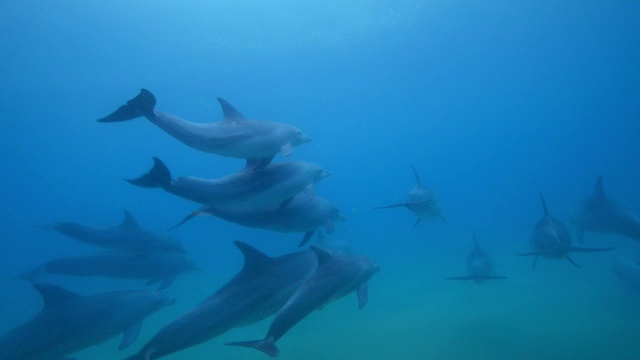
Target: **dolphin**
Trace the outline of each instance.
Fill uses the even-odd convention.
[[[571,221],[578,227],[578,240],[582,244],[585,231],[590,231],[602,233],[610,233],[623,235],[635,240],[640,240],[640,218],[608,199],[604,192],[602,176],[598,176],[594,189],[591,196],[581,201],[577,207],[573,210]]]
[[[277,357],[280,351],[275,344],[285,333],[313,311],[322,308],[329,303],[343,297],[352,292],[356,291],[358,296],[359,308],[363,308],[367,301],[367,282],[373,275],[379,271],[379,266],[371,259],[365,256],[347,255],[336,255],[314,246],[310,246],[318,258],[318,265],[314,272],[296,291],[276,315],[265,338],[261,340],[226,343],[228,345],[250,347],[261,351],[272,357]]]
[[[244,265],[240,272],[221,288],[195,308],[165,326],[135,355],[126,360],[151,360],[160,358],[207,341],[224,333],[232,328],[246,326],[261,320],[277,312],[306,278],[313,272],[317,264],[316,257],[311,250],[300,251],[276,257],[270,257],[245,243],[236,240],[235,244],[244,255]]]
[[[43,309],[26,322],[0,336],[0,360],[61,360],[68,359],[66,355],[77,352],[85,348],[99,344],[123,332],[123,336],[119,350],[126,348],[135,340],[139,333],[142,319],[175,301],[156,291],[119,291],[90,296],[83,296],[54,285],[41,283],[32,285],[42,296],[44,302]]]
[[[333,221],[344,221],[345,219],[334,205],[322,197],[308,195],[303,192],[296,195],[286,207],[277,206],[253,209],[253,208],[229,209],[213,207],[206,207],[189,215],[173,228],[183,224],[199,214],[203,213],[214,215],[225,220],[247,227],[260,228],[280,232],[301,232],[306,233],[298,246],[304,246],[312,237],[316,230],[323,227],[330,234],[333,230]]]
[[[221,122],[205,124],[189,122],[173,115],[154,110],[156,103],[156,99],[152,93],[146,89],[142,89],[138,95],[107,116],[97,120],[99,122],[116,122],[130,120],[139,117],[144,117],[176,139],[193,148],[206,152],[228,157],[248,159],[257,164],[256,170],[266,166],[277,153],[288,157],[293,151],[293,147],[311,141],[309,137],[296,127],[286,124],[268,121],[246,119],[230,104],[222,98],[218,98],[225,119]]]
[[[21,278],[33,280],[39,278],[45,274],[88,277],[99,277],[123,279],[137,279],[148,280],[148,286],[160,281],[160,289],[166,288],[181,274],[198,270],[197,265],[184,254],[158,253],[143,256],[111,252],[104,252],[95,254],[70,257],[64,257],[51,260],[39,266],[20,275]]]
[[[621,280],[632,287],[640,290],[640,257],[633,257],[623,256],[625,257],[620,257],[614,261],[613,266],[613,270],[615,275]]]
[[[173,180],[167,167],[160,159],[153,157],[154,165],[152,169],[139,178],[127,181],[134,185],[145,187],[159,187],[168,192],[183,198],[208,206],[237,208],[246,207],[262,207],[275,205],[286,206],[294,196],[304,190],[311,191],[313,184],[332,174],[316,164],[307,162],[286,162],[272,163],[258,171],[253,171],[253,166],[249,165],[236,173],[217,179],[204,179],[193,177],[183,177]]]
[[[385,206],[375,207],[375,209],[380,209],[400,207],[406,207],[417,216],[417,218],[413,226],[417,226],[422,219],[430,219],[435,217],[439,217],[446,222],[441,213],[441,206],[434,193],[426,187],[422,185],[420,178],[414,166],[411,165],[415,176],[416,184],[408,193],[404,202]]]
[[[538,257],[540,256],[559,259],[563,258],[567,260],[575,266],[581,268],[568,254],[572,252],[600,252],[613,250],[615,248],[595,248],[575,247],[571,245],[571,237],[564,224],[554,217],[549,214],[544,197],[540,195],[544,213],[543,217],[538,221],[534,228],[530,241],[533,251],[525,253],[520,253],[521,256],[534,256],[533,267],[535,271]]]
[[[128,211],[124,211],[124,220],[118,225],[105,228],[97,228],[83,225],[73,222],[61,222],[42,226],[54,230],[73,239],[89,244],[109,249],[124,251],[141,254],[146,254],[158,252],[165,252],[184,253],[185,251],[181,243],[173,239],[169,236],[149,231],[140,227],[135,219]]]
[[[494,275],[492,269],[492,263],[491,259],[486,252],[479,247],[475,233],[473,234],[474,248],[467,256],[466,263],[468,275],[445,278],[448,280],[472,280],[479,284],[486,280],[498,280],[507,279],[506,277]]]

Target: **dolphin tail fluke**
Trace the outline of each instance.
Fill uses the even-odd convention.
[[[124,179],[131,184],[141,187],[153,188],[160,187],[164,189],[171,187],[171,174],[167,166],[157,157],[153,157],[154,164],[152,168],[145,174],[135,179]]]
[[[234,342],[227,343],[224,345],[236,346],[249,347],[263,352],[271,357],[275,357],[279,356],[279,350],[275,344],[273,340],[266,338],[268,339],[252,341]]]
[[[130,100],[115,111],[107,116],[97,120],[99,122],[118,122],[130,120],[143,116],[148,117],[154,116],[154,108],[156,104],[156,100],[153,94],[149,91],[145,89],[141,89],[140,93],[137,96]]]

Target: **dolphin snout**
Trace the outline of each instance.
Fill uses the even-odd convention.
[[[320,175],[321,180],[322,179],[327,177],[331,175],[332,173],[332,172],[327,170],[323,170]]]

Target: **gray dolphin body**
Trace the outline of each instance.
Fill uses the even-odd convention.
[[[153,360],[205,342],[233,328],[252,324],[277,312],[301,284],[313,271],[317,264],[316,256],[309,250],[292,253],[277,257],[270,257],[243,242],[234,242],[242,252],[245,260],[242,270],[230,281],[197,307],[181,316],[161,329],[138,353],[126,360]]]
[[[530,240],[530,244],[533,250],[532,252],[518,254],[524,256],[534,256],[533,268],[535,271],[538,257],[541,256],[554,259],[566,259],[579,269],[580,267],[568,254],[572,252],[600,252],[613,250],[615,248],[595,248],[575,247],[571,245],[571,237],[564,224],[554,217],[549,214],[545,201],[542,195],[540,195],[544,213],[543,217],[539,220],[535,226]]]
[[[405,201],[401,203],[386,206],[376,207],[378,209],[401,207],[405,207],[415,214],[417,217],[416,221],[413,226],[417,226],[422,219],[428,220],[439,216],[444,222],[444,218],[441,213],[441,207],[439,202],[434,193],[429,189],[422,185],[421,181],[415,167],[412,166],[416,182],[416,184],[413,189],[408,192]]]
[[[87,277],[100,277],[122,279],[136,279],[147,280],[149,285],[160,281],[160,290],[168,287],[178,275],[198,270],[198,266],[184,254],[159,253],[142,256],[127,254],[106,252],[97,254],[59,258],[47,262],[34,269],[24,273],[21,277],[28,279],[36,279],[45,274]]]
[[[572,213],[571,220],[578,228],[578,239],[582,244],[585,231],[590,231],[602,233],[610,233],[623,235],[635,240],[640,240],[640,218],[608,199],[604,192],[602,176],[598,176],[593,192],[591,196],[581,201]]]
[[[621,257],[615,260],[613,264],[613,269],[614,273],[620,280],[634,288],[640,290],[640,257],[633,258],[625,256],[626,257]]]
[[[311,196],[303,192],[296,195],[286,207],[278,206],[254,209],[248,208],[239,209],[208,207],[186,217],[178,226],[184,223],[200,213],[207,213],[237,224],[248,227],[265,229],[280,232],[301,232],[305,234],[299,246],[306,244],[312,237],[317,229],[324,227],[327,232],[333,232],[333,221],[344,221],[344,217],[341,216],[338,208],[324,198],[317,196]]]
[[[367,300],[367,282],[379,269],[378,265],[371,259],[365,256],[347,255],[333,255],[312,245],[312,249],[318,257],[318,266],[311,276],[307,279],[278,312],[275,317],[266,336],[263,340],[249,341],[228,343],[228,345],[251,347],[261,351],[272,357],[279,356],[279,350],[275,344],[285,333],[313,311],[321,308],[327,304],[348,294],[356,291],[358,296],[359,308],[363,308]]]
[[[175,180],[171,179],[170,171],[160,159],[154,157],[154,167],[144,175],[136,179],[127,181],[135,185],[145,187],[160,187],[164,190],[175,195],[208,206],[237,208],[244,207],[286,206],[295,195],[329,175],[330,173],[317,164],[305,162],[286,162],[272,163],[257,171],[250,165],[235,173],[218,179],[204,179],[193,177],[180,177]]]
[[[146,230],[140,227],[135,219],[129,212],[124,211],[124,219],[121,224],[106,228],[97,228],[71,222],[62,222],[44,226],[46,227],[55,230],[62,234],[81,242],[105,248],[142,254],[148,254],[158,252],[165,252],[184,253],[185,251],[181,243],[173,239],[169,236]]]
[[[473,235],[474,245],[474,249],[467,255],[466,264],[468,275],[464,276],[449,277],[447,280],[472,280],[479,284],[486,280],[497,280],[506,279],[506,277],[500,276],[496,276],[493,272],[491,259],[487,253],[479,247],[475,234]]]
[[[143,116],[173,137],[191,147],[202,151],[216,154],[227,157],[249,159],[259,163],[261,167],[266,166],[277,153],[287,156],[293,152],[293,147],[312,140],[300,130],[293,126],[281,123],[257,120],[250,120],[245,118],[225,100],[218,98],[224,115],[224,121],[215,123],[205,124],[189,122],[173,115],[154,110],[156,104],[156,100],[153,94],[147,90],[142,89],[138,96],[130,100],[116,111],[97,121],[102,122],[115,122],[129,120]]]
[[[115,336],[121,332],[125,332],[119,349],[125,348],[137,338],[143,318],[174,302],[157,291],[121,291],[89,296],[82,296],[56,286],[47,284],[33,284],[44,300],[44,308],[29,320],[0,337],[0,360],[65,360],[67,355],[101,343]]]

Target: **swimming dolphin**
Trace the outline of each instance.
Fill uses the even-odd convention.
[[[106,228],[98,228],[87,226],[72,222],[62,222],[43,226],[46,228],[52,229],[75,240],[85,243],[109,249],[124,251],[141,254],[146,254],[158,252],[167,252],[184,253],[185,251],[181,243],[171,238],[170,236],[149,231],[140,227],[135,219],[128,211],[124,211],[124,219],[121,224]]]
[[[250,325],[276,313],[302,283],[314,270],[317,264],[316,256],[309,250],[291,253],[276,257],[270,257],[249,245],[239,241],[234,242],[244,256],[244,265],[240,272],[221,288],[195,308],[179,317],[160,330],[138,353],[126,360],[151,360],[160,358],[210,340],[234,328]]]
[[[314,246],[310,246],[318,258],[318,266],[308,279],[301,285],[276,315],[265,338],[261,340],[226,343],[228,345],[250,347],[261,351],[272,357],[278,357],[279,351],[275,344],[286,332],[312,312],[323,307],[327,304],[355,291],[357,292],[359,308],[363,308],[367,301],[367,282],[373,275],[379,271],[379,266],[371,259],[365,256],[345,255],[333,255],[326,251]]]
[[[608,199],[604,193],[602,176],[598,176],[594,189],[591,196],[583,200],[574,210],[571,217],[571,221],[578,227],[578,239],[582,244],[585,230],[594,232],[620,234],[635,240],[640,240],[640,218]]]
[[[97,121],[102,122],[116,122],[129,120],[143,116],[173,137],[191,147],[202,151],[216,154],[227,157],[247,159],[257,163],[256,170],[266,166],[277,153],[288,157],[293,151],[293,147],[312,140],[300,130],[293,126],[281,123],[266,121],[246,119],[230,104],[222,98],[218,98],[225,119],[221,122],[206,124],[189,122],[173,115],[154,110],[156,103],[154,95],[146,89],[141,89],[139,94],[111,114]]]
[[[68,359],[66,355],[77,352],[85,348],[99,344],[123,332],[123,336],[119,350],[128,346],[136,339],[141,327],[141,320],[165,306],[172,304],[173,300],[156,291],[119,291],[90,296],[83,296],[51,284],[32,284],[42,297],[44,302],[43,309],[29,320],[0,337],[0,360],[61,360]]]
[[[613,266],[613,270],[615,275],[621,280],[632,287],[636,289],[640,289],[640,257],[631,258],[633,257],[623,256],[625,257],[620,257],[614,261]]]
[[[192,177],[181,177],[172,181],[170,171],[160,159],[154,157],[154,167],[144,175],[136,179],[126,180],[132,184],[143,187],[159,187],[168,192],[183,198],[205,205],[219,207],[230,207],[234,208],[249,207],[253,208],[277,205],[284,207],[290,202],[295,195],[306,189],[310,189],[317,182],[332,174],[316,164],[305,162],[286,162],[272,163],[258,171],[254,171],[253,166],[250,165],[235,173],[218,179],[204,179]]]
[[[466,263],[468,275],[464,276],[460,276],[445,278],[448,280],[473,280],[479,284],[486,280],[499,280],[506,279],[506,277],[494,275],[492,269],[492,262],[488,254],[479,247],[475,233],[473,234],[474,248],[467,256]]]
[[[211,214],[223,219],[246,227],[259,228],[280,232],[301,232],[306,233],[298,246],[304,246],[312,237],[316,230],[323,227],[330,234],[333,230],[333,221],[345,221],[344,217],[340,215],[339,209],[322,197],[309,195],[303,192],[296,195],[288,205],[283,208],[279,206],[253,209],[249,208],[234,209],[228,208],[206,207],[189,215],[173,228],[181,225],[201,213]]]
[[[440,217],[444,222],[445,220],[441,213],[441,207],[434,193],[430,190],[422,185],[421,181],[415,167],[411,165],[415,176],[416,184],[412,190],[408,192],[407,196],[405,201],[401,203],[379,207],[375,207],[375,209],[379,209],[399,207],[405,207],[418,216],[413,226],[417,226],[422,219],[430,219],[436,217]]]
[[[530,241],[533,251],[519,254],[522,256],[534,256],[533,269],[535,270],[539,255],[549,258],[562,258],[566,259],[579,269],[580,267],[569,255],[570,252],[600,252],[613,250],[615,248],[593,248],[577,247],[571,246],[571,237],[564,224],[549,214],[544,197],[540,195],[544,212],[543,217],[537,223],[534,228]]]
[[[33,280],[39,278],[45,274],[87,277],[100,277],[122,279],[138,279],[147,280],[149,285],[160,282],[160,290],[168,287],[178,275],[198,270],[196,264],[184,254],[164,253],[158,253],[141,256],[137,255],[112,252],[105,252],[97,254],[56,258],[20,275],[21,278]]]

